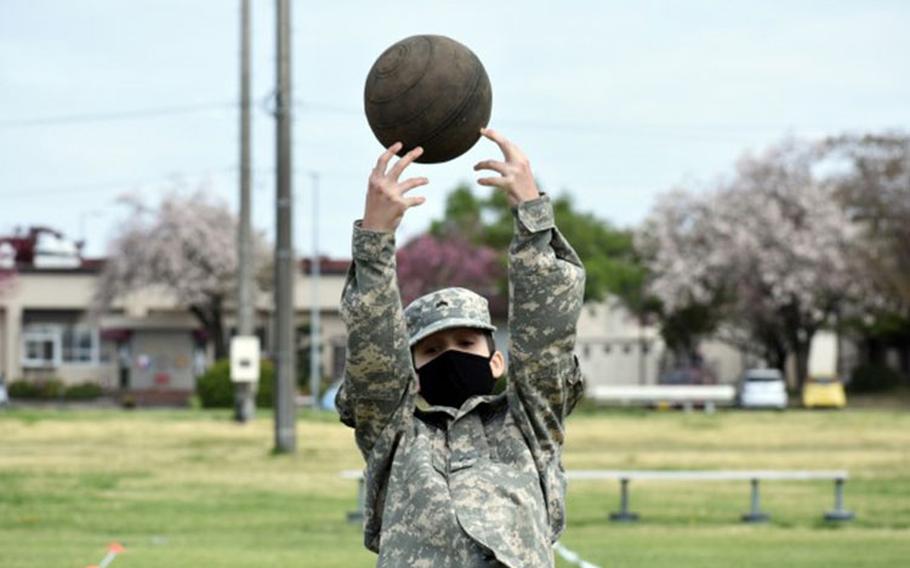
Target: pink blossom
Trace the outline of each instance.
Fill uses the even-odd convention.
[[[444,287],[457,286],[468,288],[486,297],[490,301],[492,313],[504,313],[506,305],[501,289],[505,271],[504,260],[491,247],[474,245],[464,239],[457,237],[438,238],[430,234],[423,234],[413,239],[400,248],[397,253],[398,278],[402,300],[405,304],[422,295]]]

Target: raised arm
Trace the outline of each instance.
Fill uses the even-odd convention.
[[[388,163],[401,146],[397,144],[389,148],[379,159],[370,177],[364,217],[354,225],[352,244],[352,261],[342,295],[341,314],[347,328],[347,345],[344,378],[336,402],[342,421],[355,428],[358,446],[365,455],[369,453],[383,431],[397,419],[396,414],[408,415],[404,408],[413,397],[413,369],[396,276],[394,233],[406,209],[424,203],[422,197],[404,197],[407,191],[427,183],[426,178],[412,178],[399,183],[398,178],[409,163],[420,155],[422,149],[416,148],[400,160],[387,172]]]
[[[509,311],[510,345],[510,374],[517,394],[535,426],[535,433],[544,445],[561,444],[564,438],[563,421],[581,396],[583,384],[574,354],[576,326],[582,308],[585,277],[583,266],[575,252],[555,226],[552,207],[548,197],[544,196],[536,200],[522,203],[515,210],[515,231],[509,253],[510,306]]]
[[[511,388],[517,404],[532,428],[532,434],[544,451],[553,450],[564,441],[563,421],[582,394],[583,384],[574,354],[576,326],[582,305],[585,276],[583,265],[575,252],[555,226],[552,206],[548,197],[540,195],[527,159],[517,147],[495,131],[487,130],[483,134],[499,145],[504,154],[505,162],[485,161],[478,164],[474,169],[490,169],[500,173],[500,177],[482,178],[479,183],[498,187],[505,191],[512,205],[515,218],[515,230],[509,253],[510,306],[509,311],[510,346],[509,375]]]

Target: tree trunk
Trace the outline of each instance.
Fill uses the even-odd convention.
[[[785,369],[788,351],[785,339],[780,331],[779,326],[772,322],[754,316],[754,321],[752,327],[752,336],[760,343],[762,355],[766,360],[766,364],[771,367],[784,371]]]
[[[213,297],[210,301],[211,331],[213,344],[216,361],[229,357],[229,351],[226,334],[223,323],[223,318],[222,299],[219,297]]]
[[[795,358],[796,385],[797,392],[801,393],[808,374],[808,363],[809,351],[812,339],[818,329],[819,325],[824,318],[819,321],[814,321],[810,318],[805,316],[798,303],[795,301],[781,310],[781,314],[784,327],[784,335],[788,350]]]
[[[223,318],[222,299],[218,295],[209,299],[209,302],[205,305],[194,305],[190,306],[190,310],[200,323],[208,335],[214,349],[215,360],[227,358],[229,354],[223,323]]]
[[[769,345],[766,354],[769,366],[773,368],[781,370],[783,373],[786,369],[787,353],[780,343],[775,342],[773,346]]]
[[[806,379],[808,375],[808,361],[810,345],[810,341],[801,341],[797,343],[796,349],[794,354],[796,359],[796,383],[797,391],[801,393]]]

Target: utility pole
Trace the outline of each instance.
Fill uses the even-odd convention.
[[[276,137],[277,149],[275,297],[276,341],[275,351],[277,366],[274,407],[275,411],[275,452],[290,453],[296,451],[295,410],[295,352],[296,348],[294,320],[293,289],[295,270],[295,261],[292,243],[292,178],[291,129],[290,0],[277,0],[277,85],[276,116],[277,120]]]
[[[312,191],[313,204],[312,209],[313,238],[311,264],[311,306],[310,329],[310,387],[313,400],[312,406],[317,409],[320,407],[319,398],[321,374],[320,338],[321,340],[319,295],[320,263],[318,245],[319,182],[319,172],[311,172],[313,186]]]
[[[251,202],[250,195],[251,161],[250,138],[251,129],[250,118],[250,11],[249,0],[240,0],[241,41],[240,66],[240,123],[239,127],[240,141],[240,174],[239,178],[240,196],[238,235],[238,335],[242,337],[252,336],[254,332],[253,317],[253,266],[251,232]],[[243,423],[253,418],[255,411],[255,401],[256,381],[236,381],[234,385],[234,417],[237,422]]]

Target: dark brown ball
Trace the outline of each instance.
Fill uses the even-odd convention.
[[[488,124],[491,112],[492,96],[489,78],[479,58],[465,46],[445,36],[433,35],[417,35],[399,41],[383,52],[367,74],[364,97],[366,114],[371,129],[385,148],[400,140],[403,144],[401,155],[417,146],[423,146],[424,152],[417,162],[436,163],[448,161],[468,151],[478,141],[480,129]]]

